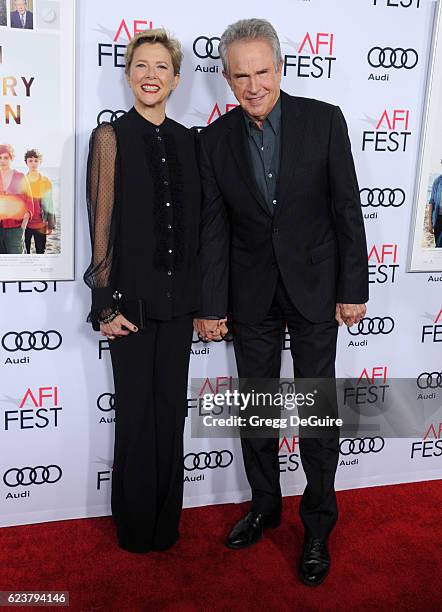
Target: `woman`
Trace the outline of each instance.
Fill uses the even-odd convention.
[[[0,144],[0,254],[21,254],[25,253],[24,242],[24,236],[27,225],[33,214],[33,201],[29,183],[24,174],[15,170],[11,166],[14,156],[14,150],[10,144]]]
[[[25,244],[27,253],[31,253],[31,243],[34,238],[36,254],[45,254],[47,236],[50,235],[55,227],[55,216],[53,210],[52,182],[38,171],[42,161],[42,156],[40,152],[35,149],[30,149],[25,153],[24,160],[28,168],[28,172],[27,176],[31,188],[34,205],[34,214],[25,231]]]
[[[116,420],[112,492],[112,511],[116,522],[119,545],[132,553],[167,549],[176,542],[183,495],[183,433],[187,402],[187,379],[192,333],[192,313],[199,307],[199,278],[197,264],[200,188],[193,133],[165,115],[166,101],[178,84],[182,54],[179,43],[160,28],[140,33],[129,42],[126,54],[126,77],[134,96],[134,108],[113,123],[102,124],[92,133],[88,165],[88,202],[93,255],[91,264],[85,274],[85,281],[92,290],[92,307],[90,318],[94,327],[109,338],[115,386]]]

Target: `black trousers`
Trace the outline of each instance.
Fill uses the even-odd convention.
[[[110,347],[114,377],[116,413],[114,459],[112,482],[112,513],[116,523],[118,540],[121,547],[132,552],[144,552],[167,549],[177,541],[183,495],[183,434],[187,405],[187,382],[192,332],[192,319],[189,315],[166,321],[149,320],[146,329],[112,341]]]
[[[31,251],[31,246],[32,238],[34,238],[36,254],[44,254],[46,246],[47,237],[46,233],[39,230],[38,229],[26,228],[25,233],[25,242],[26,252],[29,254]]]
[[[290,348],[293,360],[295,378],[334,378],[337,335],[338,326],[335,319],[322,323],[313,323],[304,318],[291,301],[280,278],[271,308],[264,320],[257,324],[250,325],[237,322],[233,324],[235,354],[239,378],[280,378],[281,354],[286,324],[290,335]],[[300,455],[307,482],[300,504],[300,515],[306,531],[315,537],[326,538],[334,527],[338,516],[334,482],[339,456],[339,435],[336,431],[325,437],[300,437]],[[282,504],[278,453],[279,447],[279,438],[249,438],[242,436],[241,441],[245,469],[252,492],[252,511],[269,514],[279,510]]]

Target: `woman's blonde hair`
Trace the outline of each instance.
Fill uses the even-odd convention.
[[[183,55],[180,42],[174,38],[163,28],[158,28],[144,31],[134,36],[129,43],[126,50],[125,59],[126,63],[125,70],[127,76],[129,73],[135,49],[144,44],[153,44],[158,43],[163,45],[170,52],[174,73],[176,75],[180,74],[180,72]]]

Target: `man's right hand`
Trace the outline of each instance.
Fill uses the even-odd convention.
[[[137,332],[138,328],[121,314],[118,314],[111,322],[107,323],[100,323],[100,330],[102,335],[107,337],[109,340],[113,340],[118,337],[128,336],[132,332]]]
[[[227,319],[194,319],[194,329],[203,340],[209,341],[213,341],[222,340],[228,331],[226,324]]]

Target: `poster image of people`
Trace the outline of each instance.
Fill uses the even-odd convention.
[[[442,47],[441,18],[442,4],[439,3],[436,9],[434,24],[432,54],[430,62],[426,106],[421,141],[420,159],[416,182],[414,220],[410,235],[410,244],[409,271],[433,272],[442,271],[442,144],[440,135],[442,134],[442,80],[440,76],[442,72]]]
[[[431,175],[428,187],[428,200],[427,211],[425,217],[422,245],[423,248],[442,248],[442,158],[441,161],[440,173]]]
[[[0,0],[6,12],[7,26],[1,29],[0,52],[0,79],[2,83],[0,110],[0,281],[69,280],[74,279],[74,206],[75,160],[75,0],[52,1],[38,0]],[[61,5],[64,19],[60,19]]]
[[[32,0],[11,0],[10,24],[12,28],[30,30],[34,28],[33,16],[32,7],[33,9],[33,4]]]
[[[0,144],[0,254],[31,254],[60,253],[60,227],[57,223],[56,206],[53,181],[41,172],[42,154],[36,149],[28,149],[24,155],[24,162],[27,169],[23,172],[14,166],[15,157],[13,147],[9,144]]]

